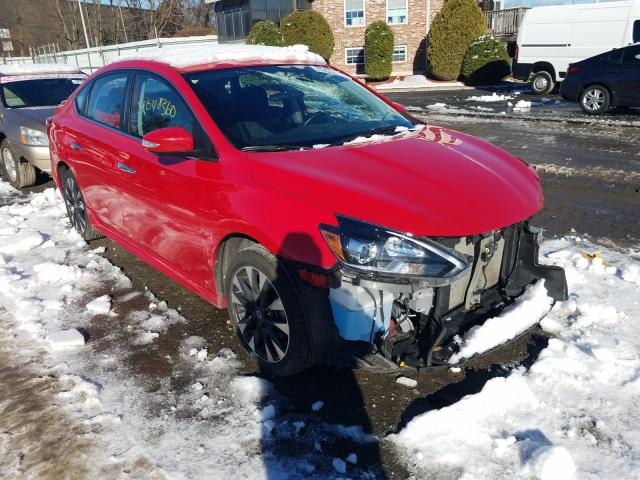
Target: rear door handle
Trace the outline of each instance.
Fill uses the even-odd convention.
[[[136,170],[121,162],[118,162],[117,165],[119,169],[129,174],[133,174],[136,173]]]
[[[71,143],[70,145],[72,149],[76,150],[77,151],[81,151],[82,149],[83,148],[79,145],[75,143]]]

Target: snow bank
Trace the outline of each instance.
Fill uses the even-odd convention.
[[[229,44],[220,44],[205,47],[181,45],[146,49],[130,53],[117,57],[113,62],[136,60],[144,60],[160,62],[179,69],[184,69],[206,64],[264,62],[284,62],[289,63],[293,62],[317,64],[326,64],[322,57],[310,51],[306,45],[296,45],[284,47],[278,47],[259,45]]]
[[[22,75],[37,75],[50,74],[73,73],[79,73],[78,67],[64,64],[9,64],[7,65],[0,65],[0,74],[9,76]]]
[[[528,370],[516,368],[505,377],[498,376],[487,381],[479,393],[467,396],[443,408],[418,414],[399,433],[386,437],[397,449],[415,478],[431,478],[433,472],[438,472],[437,478],[459,478],[565,480],[613,480],[621,478],[636,478],[640,467],[640,414],[636,408],[640,392],[640,290],[633,274],[626,279],[619,273],[633,271],[640,264],[626,256],[607,250],[601,250],[601,258],[593,254],[583,255],[585,249],[596,250],[586,242],[570,237],[545,243],[543,261],[559,264],[566,269],[571,299],[556,305],[541,325],[555,335]],[[533,287],[526,294],[535,304],[521,308],[523,314],[547,303],[544,295]],[[494,330],[496,339],[503,334]]]
[[[482,325],[472,328],[462,339],[459,351],[450,358],[449,363],[455,364],[476,354],[487,351],[512,339],[540,321],[543,316],[548,312],[553,302],[552,298],[548,296],[543,280],[528,288],[515,304],[505,309],[499,316],[486,320]]]

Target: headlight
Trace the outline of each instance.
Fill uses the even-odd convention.
[[[36,130],[25,127],[20,127],[20,131],[21,141],[24,145],[35,146],[48,146],[48,139],[46,133]]]
[[[469,264],[465,256],[428,239],[416,239],[409,235],[393,231],[383,227],[341,216],[337,216],[339,227],[320,225],[320,229],[328,245],[344,267],[371,277],[387,277],[414,280],[426,285],[438,286],[452,283],[466,270]]]

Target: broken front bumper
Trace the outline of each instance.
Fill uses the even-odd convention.
[[[500,313],[505,307],[513,303],[531,284],[544,280],[548,296],[555,301],[562,301],[568,298],[565,274],[561,267],[538,264],[539,246],[542,239],[542,230],[530,226],[527,220],[488,234],[457,238],[438,238],[437,241],[467,256],[471,261],[471,266],[462,277],[449,285],[432,288],[427,288],[418,284],[395,284],[355,277],[343,276],[343,285],[347,282],[365,290],[369,296],[372,292],[380,292],[380,305],[375,305],[374,316],[379,312],[378,323],[371,326],[371,331],[377,331],[378,335],[369,339],[386,358],[396,363],[422,368],[448,364],[449,359],[456,351],[455,337],[461,336],[471,328]],[[341,331],[358,316],[342,319],[342,326],[334,307],[334,317]],[[386,299],[389,293],[394,295],[389,321],[385,317]]]

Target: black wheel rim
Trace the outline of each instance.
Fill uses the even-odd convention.
[[[78,186],[73,177],[67,177],[64,183],[64,199],[71,224],[79,233],[83,234],[86,230],[87,226],[86,207],[81,193]]]
[[[238,269],[234,274],[232,282],[231,295],[233,318],[237,329],[243,341],[258,358],[269,363],[276,363],[281,361],[285,356],[288,350],[290,333],[288,319],[280,296],[273,285],[263,272],[252,266],[246,266]]]

